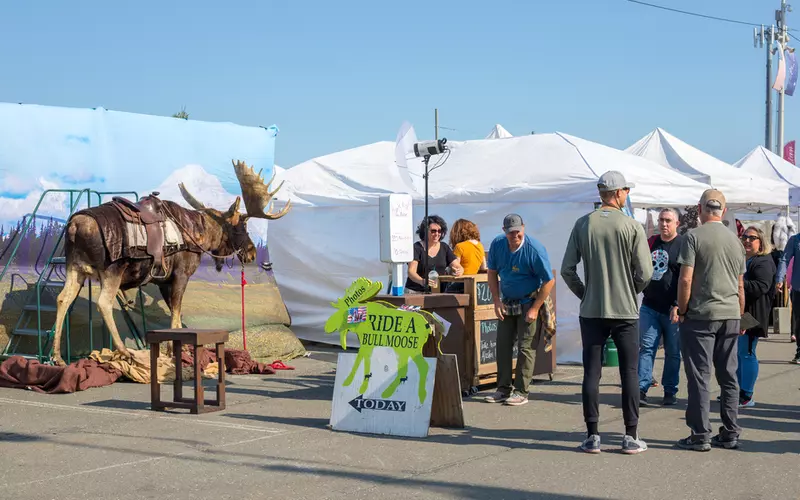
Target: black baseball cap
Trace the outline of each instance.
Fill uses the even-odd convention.
[[[523,221],[520,215],[516,214],[508,214],[504,219],[503,224],[503,228],[506,233],[514,231],[519,231],[523,230]]]

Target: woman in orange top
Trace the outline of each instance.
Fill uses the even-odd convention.
[[[485,256],[485,251],[480,241],[480,234],[477,226],[471,221],[464,219],[457,219],[453,225],[450,238],[451,246],[463,269],[463,275],[474,275],[480,272],[485,272],[487,268]]]

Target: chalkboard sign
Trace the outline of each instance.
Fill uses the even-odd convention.
[[[480,332],[480,364],[484,364],[496,362],[496,349],[499,320],[495,319],[487,319],[479,322]],[[516,343],[513,348],[512,355],[515,360],[518,352]]]
[[[481,282],[476,282],[476,299],[477,305],[489,305],[493,304],[493,297],[491,292],[489,286],[488,282],[485,281]]]

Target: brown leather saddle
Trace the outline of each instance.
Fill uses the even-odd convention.
[[[137,202],[133,202],[123,197],[113,197],[111,202],[118,210],[126,221],[135,224],[144,226],[147,238],[147,254],[153,257],[153,265],[150,271],[150,278],[162,279],[166,278],[168,273],[164,257],[165,233],[165,224],[167,220],[164,210],[163,202],[158,198],[159,192],[154,192]],[[161,274],[156,274],[157,267],[161,268]]]

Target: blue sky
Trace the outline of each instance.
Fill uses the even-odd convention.
[[[393,140],[402,121],[410,120],[421,138],[433,136],[433,109],[439,110],[443,136],[458,140],[483,138],[497,122],[514,134],[561,131],[623,149],[657,126],[730,163],[763,142],[765,84],[764,51],[752,47],[752,27],[716,22],[643,7],[623,0],[513,0],[495,4],[484,1],[360,1],[333,2],[290,0],[237,1],[225,9],[221,1],[18,1],[0,3],[0,101],[109,109],[169,116],[185,105],[191,119],[234,122],[245,125],[279,125],[275,163],[287,167],[313,157],[380,140]],[[756,23],[771,23],[780,0],[651,0],[662,5]],[[786,141],[796,138],[799,94],[786,99]],[[800,25],[800,12],[789,15],[789,26]]]

